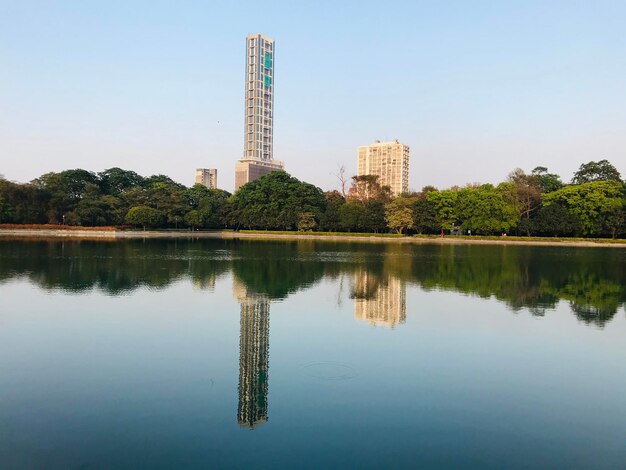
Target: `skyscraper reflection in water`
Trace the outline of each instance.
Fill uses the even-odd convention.
[[[355,274],[354,285],[352,291],[352,297],[355,301],[354,313],[356,320],[363,320],[373,325],[380,325],[392,328],[406,321],[406,282],[389,274],[377,274],[364,269],[359,269]]]
[[[269,323],[270,301],[265,296],[249,292],[245,286],[234,279],[233,284],[233,294],[240,304],[241,309],[240,318],[240,352],[238,398],[238,410],[237,414],[239,426],[253,428],[268,421],[268,383],[269,361]]]

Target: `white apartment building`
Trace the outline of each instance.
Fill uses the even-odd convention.
[[[409,146],[402,144],[397,140],[387,142],[376,141],[372,144],[368,146],[362,146],[358,148],[358,163],[357,176],[372,175],[378,175],[381,186],[389,186],[394,197],[408,190],[409,166],[410,150]]]

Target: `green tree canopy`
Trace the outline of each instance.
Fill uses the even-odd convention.
[[[339,213],[339,223],[342,229],[349,232],[358,232],[364,230],[365,218],[365,209],[363,205],[357,202],[347,202],[340,206],[338,211]]]
[[[547,167],[538,166],[532,170],[532,174],[536,179],[542,193],[549,193],[557,190],[564,186],[559,176],[555,174],[549,173]]]
[[[577,215],[569,211],[561,204],[557,202],[553,202],[548,205],[541,208],[533,222],[533,231],[541,235],[562,236],[574,235],[580,232],[581,228],[580,220]]]
[[[572,182],[574,184],[582,184],[597,181],[621,181],[621,176],[618,170],[608,161],[605,159],[597,162],[592,161],[581,165],[578,170],[574,175]]]
[[[613,232],[614,227],[607,227],[607,221],[614,220],[615,215],[623,211],[623,183],[616,181],[594,181],[577,185],[566,186],[559,190],[544,196],[544,205],[549,206],[555,203],[559,203],[578,218],[581,225],[582,233],[586,235],[601,235],[608,230]]]
[[[435,233],[439,231],[440,227],[437,222],[437,211],[434,203],[426,197],[423,190],[422,192],[422,196],[418,197],[414,205],[413,222],[413,226],[416,231],[421,234],[424,233]]]
[[[465,230],[469,230],[477,234],[496,234],[509,231],[519,220],[519,214],[511,195],[511,188],[510,183],[503,183],[497,187],[487,184],[477,187],[462,188],[458,193],[458,216],[461,222],[461,227]]]
[[[458,191],[451,189],[427,192],[426,196],[426,200],[434,206],[436,214],[435,219],[439,229],[446,230],[452,229],[458,220],[459,216],[458,201]]]
[[[345,199],[339,191],[334,190],[324,193],[326,201],[326,207],[324,212],[320,218],[320,226],[322,230],[329,231],[338,231],[342,229],[339,208],[345,204]]]
[[[409,229],[413,227],[414,217],[414,211],[417,198],[405,197],[398,197],[385,206],[385,217],[388,227],[400,234],[404,233]]]
[[[146,227],[151,228],[158,227],[162,222],[163,218],[163,214],[156,209],[146,206],[135,206],[130,208],[125,218],[126,223],[136,226],[141,226],[145,231]]]
[[[311,212],[318,221],[324,210],[326,202],[323,192],[318,188],[310,184],[302,182],[283,171],[275,171],[242,186],[230,199],[234,219],[243,227],[255,229],[292,230],[296,229],[300,215],[304,212]]]
[[[124,170],[117,167],[113,167],[97,174],[98,176],[102,190],[106,194],[117,196],[132,188],[142,186],[145,179],[133,171]]]
[[[202,220],[201,224],[194,224],[194,227],[215,228],[219,228],[223,227],[227,224],[229,207],[228,200],[231,196],[228,192],[217,189],[209,189],[202,185],[196,184],[185,192],[186,203],[190,207],[199,212]]]

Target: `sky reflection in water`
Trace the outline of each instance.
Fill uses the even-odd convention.
[[[415,246],[301,242],[152,241],[110,242],[0,242],[0,466],[5,467],[44,466],[275,466],[406,466],[495,468],[539,466],[618,467],[626,460],[622,439],[626,433],[625,311],[625,250],[470,246]]]

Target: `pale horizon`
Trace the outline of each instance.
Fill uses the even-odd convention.
[[[116,166],[147,176],[162,173],[187,186],[193,185],[196,168],[217,168],[219,188],[233,191],[235,162],[243,156],[244,114],[245,37],[257,31],[276,40],[275,84],[274,159],[284,162],[287,173],[327,190],[339,188],[335,173],[345,164],[348,176],[356,174],[357,148],[375,141],[398,140],[411,148],[409,188],[417,191],[427,184],[442,188],[471,183],[498,183],[517,167],[529,172],[537,166],[544,166],[568,183],[581,164],[606,159],[626,175],[626,57],[626,35],[621,24],[626,8],[621,2],[600,2],[590,6],[568,2],[487,4],[391,2],[382,9],[376,3],[340,4],[324,2],[315,7],[273,3],[257,15],[247,14],[248,3],[213,8],[204,4],[168,5],[137,2],[130,5],[93,6],[71,1],[51,5],[28,1],[4,6],[0,31],[0,87],[0,173],[9,180],[27,182],[47,172],[78,168],[96,172]]]

